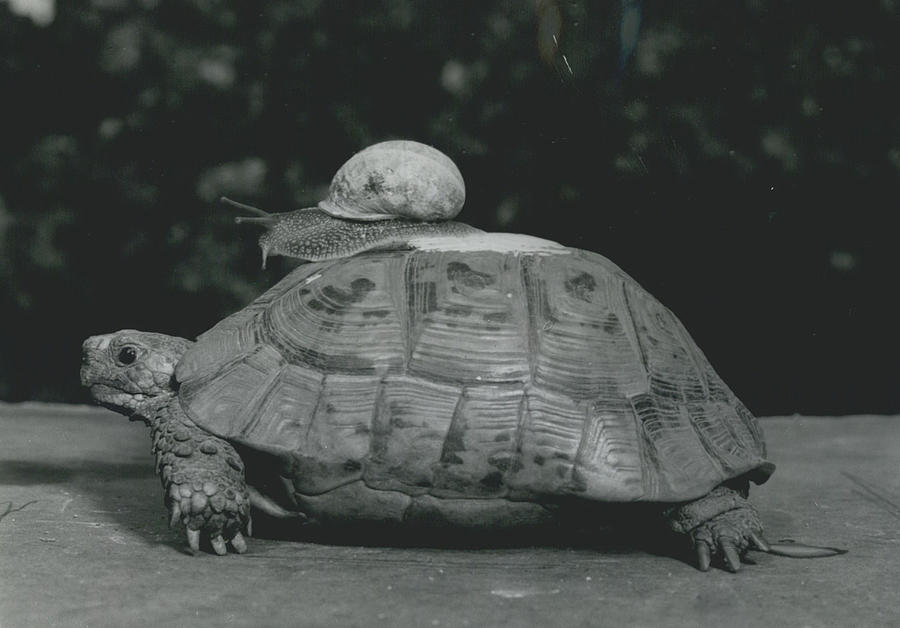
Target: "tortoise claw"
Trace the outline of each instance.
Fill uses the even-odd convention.
[[[243,537],[239,531],[231,540],[232,546],[236,552],[241,554],[247,552],[247,546],[245,541]]]
[[[757,549],[764,552],[771,552],[771,546],[761,534],[755,531],[749,532],[749,539],[752,545]]]
[[[227,545],[229,542],[236,553],[241,554],[247,552],[247,545],[245,540],[241,533],[237,532],[232,539],[226,542],[225,538],[220,534],[210,538],[210,544],[215,554],[221,556],[228,554]],[[192,553],[196,554],[199,552],[202,530],[194,530],[188,527],[186,531],[188,545]]]
[[[187,534],[188,544],[190,548],[193,553],[197,553],[199,551],[200,537],[200,531],[187,528]]]
[[[227,552],[226,544],[222,536],[217,536],[211,539],[211,544],[214,550],[217,555],[225,555]]]
[[[709,570],[711,562],[711,554],[709,546],[704,542],[702,541],[697,543],[696,547],[699,571],[706,572]]]
[[[737,550],[731,540],[725,539],[720,540],[720,547],[724,555],[726,565],[733,574],[739,571],[741,563]]]
[[[171,509],[171,515],[169,523],[169,528],[171,529],[175,527],[181,520],[182,514],[180,506],[177,502],[173,502]]]

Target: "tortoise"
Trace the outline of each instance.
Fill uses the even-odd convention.
[[[272,515],[333,525],[349,521],[405,525],[436,524],[481,529],[541,523],[556,517],[561,504],[647,502],[656,516],[693,542],[699,566],[705,572],[715,558],[731,571],[739,570],[742,554],[751,548],[791,555],[831,555],[831,549],[769,545],[748,495],[749,483],[764,483],[773,471],[758,422],[721,379],[675,315],[606,257],[531,236],[485,233],[441,216],[434,222],[405,217],[369,220],[330,211],[327,203],[283,215],[254,211],[269,230],[262,238],[263,253],[287,253],[308,260],[242,310],[222,320],[195,341],[129,329],[85,340],[81,378],[98,403],[148,423],[172,525],[184,523],[189,547],[196,552],[203,535],[217,554],[245,551],[251,504]],[[400,159],[432,160],[453,187],[463,184],[448,159],[434,149],[410,142],[393,142],[368,148],[358,187],[380,194],[378,168]]]

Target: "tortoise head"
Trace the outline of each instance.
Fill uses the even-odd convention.
[[[89,387],[95,402],[129,416],[141,410],[144,404],[156,399],[173,395],[177,388],[174,378],[175,367],[183,354],[192,343],[183,338],[133,330],[123,330],[110,334],[93,336],[84,341],[81,374],[82,385]]]

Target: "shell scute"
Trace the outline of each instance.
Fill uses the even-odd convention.
[[[758,444],[762,442],[747,429],[744,420],[735,406],[729,403],[712,402],[708,404],[702,403],[689,403],[685,406],[691,423],[696,426],[697,432],[703,446],[712,460],[719,466],[723,477],[733,477],[742,469],[750,468],[756,458],[764,456],[764,452]]]
[[[287,364],[281,355],[271,346],[263,344],[251,352],[222,365],[220,369],[202,380],[190,380],[182,385],[181,398],[190,415],[200,417],[202,425],[221,437],[249,442],[257,446],[284,454],[296,450],[306,439],[306,433],[320,394],[323,377],[321,373],[300,365]]]
[[[289,360],[304,362],[324,371],[370,373],[380,370],[400,370],[405,362],[406,346],[404,338],[403,289],[396,278],[402,276],[399,260],[384,254],[372,257],[363,265],[342,261],[331,266],[328,271],[298,289],[286,292],[271,300],[262,315],[259,333],[262,340],[276,346]]]
[[[517,436],[524,398],[524,391],[521,385],[486,385],[477,387],[466,388],[456,409],[442,450],[440,460],[434,469],[434,487],[430,492],[434,495],[444,497],[497,497],[505,495],[508,491],[502,477],[510,468],[517,455]]]
[[[257,443],[282,452],[295,450],[305,441],[311,418],[319,397],[323,378],[321,373],[302,366],[286,364],[265,388],[260,390],[239,414],[244,424],[239,439],[252,443]]]
[[[625,285],[622,277],[604,271],[603,267],[588,260],[569,260],[558,256],[537,258],[526,273],[535,320],[534,385],[578,398],[613,405],[628,392],[645,389],[647,377],[640,360],[631,319],[624,296]]]
[[[516,257],[497,253],[476,257],[455,253],[435,253],[431,255],[411,255],[406,270],[408,297],[408,334],[410,345],[409,369],[411,373],[437,381],[454,381],[466,384],[493,382],[524,381],[530,372],[529,315]]]
[[[645,491],[659,500],[674,501],[681,495],[690,494],[695,486],[713,486],[727,479],[702,446],[694,424],[686,416],[685,407],[674,403],[664,403],[651,393],[640,393],[628,397],[644,437],[645,471]]]
[[[505,482],[514,493],[561,494],[573,491],[572,472],[574,468],[584,425],[586,410],[584,406],[569,396],[561,395],[552,391],[534,387],[526,390],[524,413],[519,431],[516,450],[517,458],[505,475]]]
[[[630,501],[642,498],[646,493],[644,484],[643,443],[632,412],[622,401],[616,404],[594,402],[589,405],[576,458],[576,464],[572,472],[573,484],[585,494],[594,495],[603,494],[613,501]]]
[[[388,490],[401,490],[410,494],[425,493],[434,485],[434,466],[440,462],[446,441],[461,394],[459,387],[406,376],[387,376],[384,381],[375,409],[370,448],[364,475],[367,486]]]
[[[373,376],[360,376],[340,374],[329,374],[325,378],[312,419],[304,439],[298,443],[292,454],[294,459],[293,483],[296,492],[307,495],[317,495],[362,478],[364,462],[370,450],[372,423],[380,387],[380,378]]]
[[[253,414],[257,404],[263,401],[262,397],[276,379],[286,362],[279,353],[267,345],[259,345],[248,353],[241,354],[227,361],[216,364],[214,369],[204,369],[204,376],[188,380],[182,384],[180,392],[182,403],[188,409],[190,414],[203,418],[202,425],[212,427],[211,431],[218,435],[232,437],[241,433],[248,422],[257,420]],[[216,355],[217,351],[205,349],[205,355]],[[215,335],[210,340],[218,340],[220,335]]]

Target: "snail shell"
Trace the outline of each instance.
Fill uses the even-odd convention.
[[[460,212],[465,200],[465,186],[461,173],[451,159],[433,147],[413,141],[395,140],[375,144],[355,154],[338,170],[331,183],[328,198],[318,204],[319,208],[332,216],[359,221],[375,221],[399,218],[430,222],[450,220]]]

